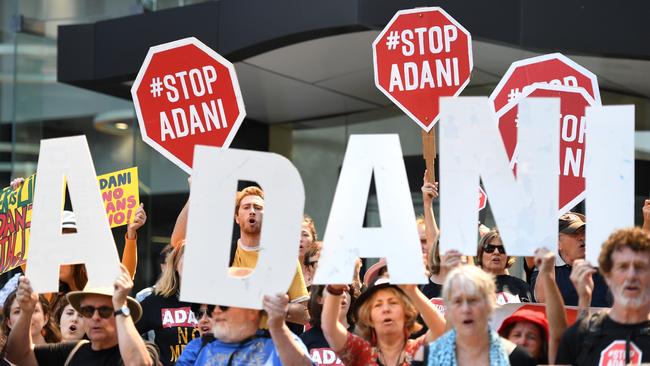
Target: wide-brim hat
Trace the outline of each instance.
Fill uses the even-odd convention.
[[[378,262],[369,267],[364,275],[363,282],[367,289],[373,286],[377,280],[379,272],[384,268],[387,267],[387,262],[385,258],[381,258]]]
[[[503,337],[507,337],[507,334],[505,334],[506,329],[512,324],[524,321],[532,323],[540,327],[544,334],[543,337],[548,343],[549,335],[549,326],[548,321],[545,315],[542,311],[538,311],[530,309],[524,307],[517,310],[504,320],[499,328],[498,333]]]
[[[370,300],[374,294],[383,289],[392,288],[401,293],[406,297],[406,295],[399,287],[388,282],[389,279],[381,278],[373,285],[365,290],[354,302],[352,306],[353,313],[358,320],[359,318],[359,311],[362,305],[366,302]]]
[[[83,291],[71,291],[66,296],[69,303],[80,314],[81,302],[84,297],[90,295],[95,295],[106,296],[112,299],[114,292],[113,287],[90,287],[86,286]],[[134,322],[136,322],[142,317],[142,309],[139,303],[133,298],[127,295],[127,304]]]
[[[568,212],[560,217],[559,221],[558,232],[565,234],[574,234],[580,229],[586,226],[586,223],[583,215],[576,213],[572,212]]]

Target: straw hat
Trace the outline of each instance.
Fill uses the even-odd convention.
[[[71,291],[66,296],[72,307],[78,312],[80,312],[81,305],[80,305],[83,298],[88,295],[95,295],[106,296],[112,299],[114,292],[113,287],[91,287],[87,286],[81,291]],[[127,304],[134,322],[136,322],[142,317],[142,309],[139,303],[133,298],[127,295]]]

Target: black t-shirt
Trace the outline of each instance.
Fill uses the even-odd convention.
[[[161,355],[161,361],[165,366],[174,365],[185,347],[192,340],[201,336],[196,328],[197,320],[191,310],[191,304],[186,302],[179,301],[177,296],[164,297],[156,294],[152,294],[143,300],[141,304],[143,311],[142,318],[136,323],[136,327],[139,333],[144,334],[153,329],[155,336],[155,344],[159,347]]]
[[[299,336],[300,338],[307,348],[311,359],[316,365],[342,365],[336,354],[325,338],[321,327],[317,326],[311,328]],[[348,330],[353,331],[350,327]]]
[[[429,299],[442,297],[442,285],[440,284],[434,283],[429,277],[429,283],[425,285],[421,288],[422,293]]]
[[[513,295],[517,295],[522,302],[533,302],[534,299],[530,290],[530,286],[522,280],[516,277],[508,275],[497,275],[496,278],[496,284],[497,292],[505,292],[509,293]]]
[[[330,346],[325,338],[321,327],[313,327],[300,335],[300,338],[309,351],[313,348],[329,348]]]
[[[615,322],[607,315],[599,315],[584,318],[567,329],[563,335],[558,350],[556,364],[577,364],[581,357],[580,365],[625,365],[626,341],[629,337],[630,362],[636,366],[639,362],[650,363],[650,321],[634,324],[623,324]],[[602,320],[599,329],[595,329],[594,325],[599,316]],[[589,331],[590,327],[594,332]]]
[[[558,287],[559,288],[566,306],[578,306],[578,295],[570,279],[571,266],[565,264],[560,266],[555,266],[555,280]],[[592,295],[591,306],[594,307],[611,307],[612,303],[612,298],[607,285],[604,279],[597,271],[592,277],[594,281],[594,287]],[[531,276],[531,288],[534,289],[539,272],[535,269]]]
[[[526,350],[519,346],[516,346],[509,356],[510,365],[515,366],[535,366],[537,363],[528,353]]]
[[[79,347],[68,365],[71,366],[84,366],[88,365],[97,366],[108,366],[123,365],[118,345],[107,349],[97,351],[93,351],[89,342]],[[79,341],[75,342],[66,342],[36,346],[34,351],[38,365],[57,366],[63,366],[69,355]],[[147,342],[144,342],[155,366],[159,361],[159,357],[158,352],[155,346]]]

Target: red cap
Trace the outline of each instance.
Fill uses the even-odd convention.
[[[548,321],[541,307],[540,311],[533,310],[524,306],[513,313],[503,321],[498,331],[498,333],[504,338],[508,335],[504,334],[509,325],[522,321],[527,321],[539,326],[543,331],[545,333],[543,337],[544,337],[548,343],[549,332],[549,328]]]

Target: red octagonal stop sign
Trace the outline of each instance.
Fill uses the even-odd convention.
[[[545,83],[553,85],[584,88],[597,105],[601,105],[601,100],[596,75],[560,53],[554,53],[530,58],[513,62],[489,98],[493,103],[495,111],[497,112],[524,91],[525,88],[535,83]]]
[[[373,52],[375,84],[386,96],[427,132],[434,126],[439,117],[439,98],[443,96],[457,96],[468,84],[473,65],[470,33],[443,10],[437,7],[404,10],[398,11],[373,43]]]
[[[560,195],[559,200],[559,213],[561,214],[569,210],[584,199],[585,187],[584,171],[585,153],[585,142],[587,128],[585,114],[585,108],[597,104],[583,88],[575,88],[539,83],[525,88],[523,92],[501,109],[497,114],[500,132],[509,158],[514,170],[517,158],[517,132],[518,104],[523,98],[532,97],[560,98],[560,135],[559,186]]]
[[[204,145],[228,148],[246,114],[235,70],[231,63],[194,37],[190,37],[150,48],[131,90],[143,140],[186,172],[191,173],[194,145]]]

